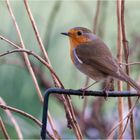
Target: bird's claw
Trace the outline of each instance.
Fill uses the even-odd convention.
[[[81,99],[84,99],[85,91],[86,93],[86,88],[82,88],[78,90],[83,92],[82,93]]]
[[[106,101],[108,97],[108,91],[107,90],[103,90],[103,94],[105,95],[104,98]]]

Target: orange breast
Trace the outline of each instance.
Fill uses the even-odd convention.
[[[72,35],[69,37],[70,41],[70,55],[73,62],[74,62],[74,58],[73,54],[74,56],[73,51],[74,47],[75,48],[81,44],[85,43],[89,41],[88,38],[87,38],[83,36],[82,36],[78,38],[77,38],[73,35]]]
[[[73,54],[74,56],[73,52],[74,47],[75,48],[80,44],[77,40],[73,39],[70,38],[70,54],[72,62],[74,63],[74,57]]]

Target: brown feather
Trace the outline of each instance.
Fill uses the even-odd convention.
[[[87,75],[91,78],[98,81],[100,80],[104,80],[106,78],[111,77],[116,78],[120,80],[125,81],[128,83],[138,91],[140,92],[140,86],[132,79],[125,73],[118,63],[116,59],[112,56],[111,52],[104,42],[97,36],[95,35],[89,30],[85,28],[81,27],[76,27],[74,28],[73,28],[68,32],[70,40],[71,47],[70,50],[72,60],[76,66],[79,70]],[[77,34],[80,30],[81,34],[79,35]]]

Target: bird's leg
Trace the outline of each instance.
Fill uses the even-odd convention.
[[[114,80],[111,78],[107,78],[105,81],[105,86],[103,90],[104,95],[105,93],[105,97],[104,97],[106,101],[108,96],[108,91],[113,91],[114,90],[114,86],[113,83],[114,85]]]
[[[107,91],[106,86],[103,90],[103,94],[105,94],[104,99],[107,100],[108,94],[108,89]]]
[[[83,91],[82,98],[83,100],[85,93],[85,91],[92,86],[98,82],[99,81],[95,81],[95,82],[85,87],[80,89],[81,90]]]

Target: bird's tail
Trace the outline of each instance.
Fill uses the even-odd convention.
[[[122,71],[121,70],[123,77],[124,81],[126,81],[128,83],[136,90],[140,93],[140,85],[139,85],[132,79],[125,73]]]

